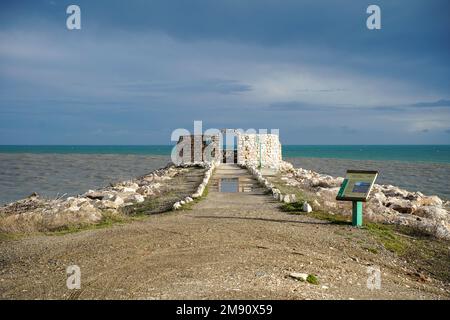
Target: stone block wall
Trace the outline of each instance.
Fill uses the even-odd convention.
[[[278,169],[282,161],[281,145],[278,135],[274,134],[262,134],[231,132],[236,136],[237,148],[237,157],[234,159],[234,150],[221,150],[223,145],[219,136],[211,136],[193,135],[180,137],[177,146],[176,152],[181,163],[186,164],[204,161],[218,161],[230,163],[236,162],[243,165]],[[205,158],[205,154],[209,154],[207,150],[214,150],[213,155]]]
[[[237,164],[249,165],[259,167],[278,168],[282,161],[281,143],[280,143],[278,135],[274,134],[251,134],[239,133],[237,136]]]
[[[219,136],[190,135],[185,136],[181,136],[176,146],[176,164],[188,164],[198,162],[205,162],[218,161],[221,156],[221,151],[219,145]]]

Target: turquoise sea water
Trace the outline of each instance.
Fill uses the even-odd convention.
[[[450,145],[283,145],[283,157],[329,158],[363,160],[390,160],[414,162],[450,163]],[[18,146],[14,145],[6,146],[0,146],[0,153],[33,153],[40,154],[44,153],[69,154],[122,154],[145,155],[161,155],[166,156],[170,155],[172,149],[171,145],[128,146],[55,146]]]

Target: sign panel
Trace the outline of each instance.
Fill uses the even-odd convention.
[[[346,201],[366,201],[377,177],[378,173],[377,171],[352,170],[348,170],[345,178],[337,195],[336,199]]]

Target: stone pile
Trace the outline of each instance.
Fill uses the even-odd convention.
[[[441,238],[450,238],[450,218],[449,211],[450,203],[441,199],[436,196],[427,196],[419,192],[411,192],[392,185],[381,185],[375,184],[371,192],[369,199],[364,205],[364,216],[374,221],[404,225],[408,225]],[[289,186],[297,187],[310,192],[313,210],[325,210],[332,213],[341,213],[339,214],[351,213],[351,202],[336,201],[336,197],[343,179],[342,177],[334,177],[317,173],[313,171],[300,168],[295,169],[289,164],[286,163],[281,166],[282,170],[282,180]]]
[[[144,202],[147,198],[159,195],[166,182],[187,169],[182,167],[176,167],[173,165],[169,165],[165,168],[156,170],[149,174],[135,179],[113,184],[108,187],[96,190],[90,190],[83,194],[76,197],[69,197],[66,199],[44,199],[33,193],[30,197],[6,205],[0,208],[0,230],[29,232],[27,231],[40,231],[51,230],[74,223],[79,224],[89,224],[96,223],[102,220],[106,214],[112,214],[119,213],[121,208],[132,205]]]

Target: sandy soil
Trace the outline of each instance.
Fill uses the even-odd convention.
[[[438,280],[419,281],[410,265],[392,253],[379,246],[376,254],[365,249],[377,245],[367,231],[344,225],[338,225],[300,215],[293,215],[281,212],[278,203],[260,189],[245,170],[225,165],[217,170],[212,180],[207,197],[194,205],[192,209],[149,216],[145,219],[102,229],[89,230],[58,236],[36,236],[14,240],[3,240],[0,244],[0,297],[4,299],[189,299],[382,299],[449,299],[449,294]],[[237,175],[241,177],[241,183],[246,185],[250,192],[236,193],[218,193],[218,178]],[[81,268],[81,290],[69,290],[66,286],[66,267],[74,264]],[[367,289],[367,266],[378,266],[381,270],[381,289]],[[288,276],[292,271],[317,275],[319,285],[301,282]]]

